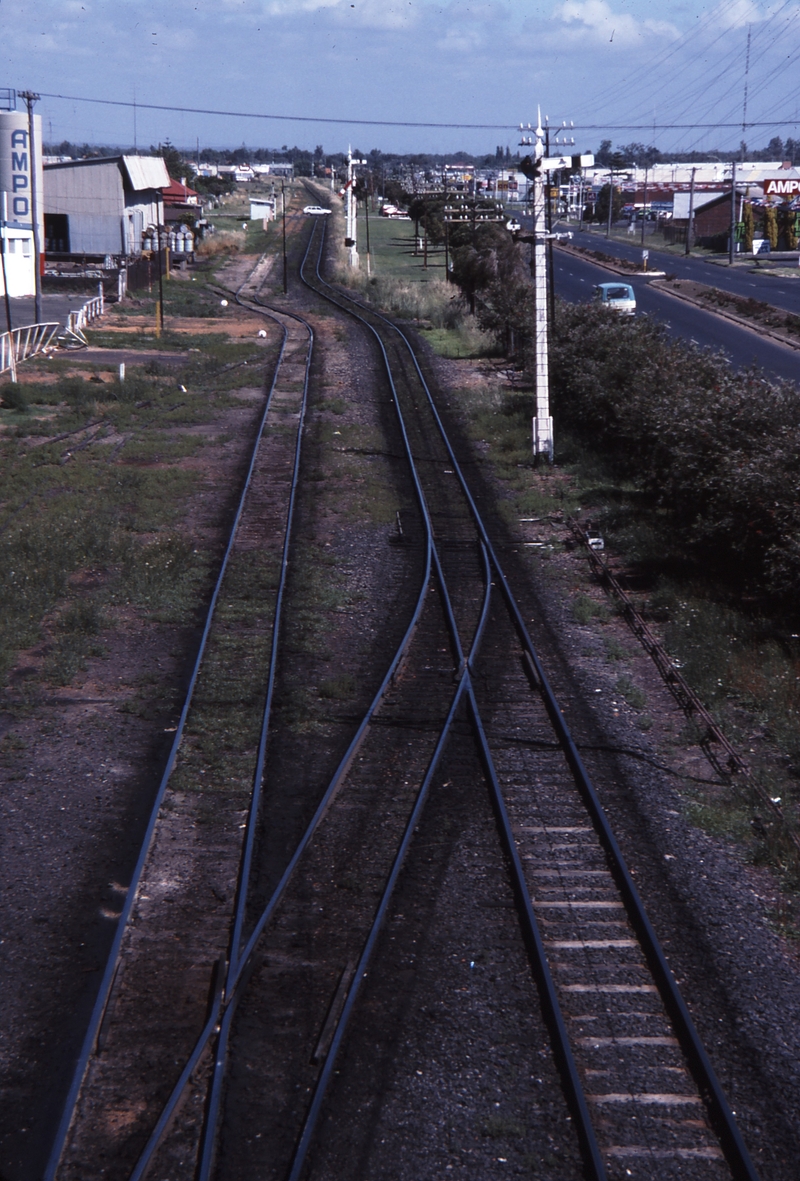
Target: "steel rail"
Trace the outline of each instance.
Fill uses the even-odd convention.
[[[69,1133],[86,1070],[93,1054],[115,979],[123,937],[128,925],[155,830],[156,824],[181,743],[225,574],[237,534],[256,463],[265,426],[285,350],[288,333],[284,330],[280,348],[236,512],[211,598],[184,702],[169,754],[150,813],[147,826],[119,919],[103,975],[74,1071],[64,1107],[44,1175],[44,1181],[54,1181]]]
[[[465,693],[471,690],[470,669],[482,638],[490,604],[492,587],[489,563],[484,549],[485,590],[482,609],[470,648],[469,656],[465,660],[453,611],[439,562],[436,555],[437,579],[443,600],[451,634],[458,653],[460,673],[458,685],[419,790],[357,966],[303,1125],[287,1181],[298,1181],[303,1171],[329,1085],[333,1076],[341,1047],[364,979],[366,975],[415,831],[420,821],[432,782],[448,740],[455,716]],[[430,518],[425,523],[430,530]]]
[[[229,991],[231,974],[238,962],[246,908],[257,822],[261,797],[279,648],[278,642],[282,620],[283,604],[288,574],[290,548],[298,483],[315,336],[311,324],[292,315],[303,324],[309,336],[304,369],[304,378],[289,498],[286,515],[279,581],[273,617],[272,638],[265,700],[260,731],[255,771],[240,871],[238,877],[225,992]],[[313,227],[306,249],[306,255],[310,249],[316,227]],[[240,299],[238,291],[235,298]]]
[[[247,896],[263,782],[263,776],[276,675],[283,602],[287,577],[293,523],[314,342],[314,332],[310,324],[296,315],[261,304],[262,311],[284,329],[284,347],[289,334],[275,312],[299,321],[309,334],[304,369],[304,379],[291,482],[286,514],[278,588],[274,608],[266,692],[259,735],[256,764],[236,888],[233,925],[222,978],[216,990],[212,1011],[178,1080],[130,1176],[130,1181],[141,1181],[162,1138],[183,1092],[209,1041],[217,1031],[232,973],[237,961],[246,908]],[[233,295],[242,306],[247,306],[239,296],[246,280]],[[316,227],[314,225],[306,250],[310,249]]]
[[[572,1051],[566,1026],[518,850],[502,790],[497,774],[473,686],[469,685],[468,704],[478,738],[480,754],[490,787],[491,798],[502,843],[509,865],[512,884],[524,938],[534,970],[534,974],[567,1100],[575,1119],[580,1146],[589,1178],[593,1181],[606,1181],[607,1176],[588,1105]]]
[[[221,1019],[214,1023],[209,1020],[199,1036],[189,1060],[193,1067],[184,1068],[160,1115],[159,1120],[132,1173],[130,1181],[138,1181],[143,1176],[176,1109],[193,1070],[211,1039],[218,1033],[220,1042],[215,1057],[214,1072],[204,1128],[199,1179],[209,1175],[213,1164],[214,1143],[221,1096],[220,1089],[224,1074],[224,1061],[231,1022],[253,966],[253,956],[260,937],[279,903],[302,856],[329,808],[362,742],[373,717],[395,676],[422,613],[431,576],[432,560],[431,538],[427,541],[423,579],[412,617],[380,685],[373,698],[268,903],[262,912],[235,963],[231,960],[220,1005]],[[305,323],[303,317],[279,308],[273,310]],[[422,489],[418,482],[414,489],[424,505]],[[304,267],[313,235],[312,231],[303,261]],[[321,254],[324,240],[324,227],[319,249]],[[260,299],[257,304],[267,309]]]
[[[271,897],[255,925],[246,945],[233,967],[226,989],[225,1005],[220,1026],[210,1095],[203,1130],[197,1181],[207,1181],[213,1170],[227,1050],[233,1018],[252,969],[252,958],[261,936],[285,892],[298,864],[339,789],[366,734],[367,729],[395,674],[423,610],[431,575],[432,561],[434,552],[428,511],[420,481],[414,471],[414,488],[426,528],[426,554],[424,575],[412,618],[383,680],[338,767],[315,813]],[[316,266],[318,270],[325,239],[325,227],[323,227]],[[399,406],[396,390],[385,358],[395,404]],[[304,269],[308,254],[307,249],[300,267],[300,278],[305,284]],[[410,445],[403,424],[401,428],[406,449],[410,455]]]
[[[508,853],[513,890],[517,900],[523,935],[552,1036],[556,1039],[555,1056],[560,1069],[567,1100],[578,1124],[578,1136],[588,1177],[592,1181],[606,1181],[606,1175],[584,1091],[577,1070],[556,991],[512,834],[501,790],[495,772],[470,678],[467,693],[482,759],[487,769],[502,842]],[[489,540],[437,414],[437,422],[451,459],[457,471],[473,518],[480,523],[481,549],[487,561],[496,566]],[[365,325],[372,333],[379,344],[385,363],[404,437],[407,438],[405,425],[391,373],[384,343],[374,326],[352,309],[345,307],[332,295],[317,293]],[[451,610],[437,551],[434,545],[434,559],[445,598],[448,623],[463,669],[463,675],[469,679],[472,652],[469,664],[464,661],[456,622]],[[373,314],[400,334],[410,353],[422,386],[432,406],[432,399],[413,350],[405,335],[378,312]],[[318,258],[316,276],[319,283],[337,295],[341,294],[321,277]],[[416,467],[410,449],[408,459],[416,478]],[[308,1143],[305,1137],[300,1141],[307,1153]],[[359,301],[346,299],[369,311]],[[294,1181],[299,1174],[293,1171],[289,1181]]]
[[[580,793],[604,848],[619,889],[662,999],[671,1019],[735,1181],[758,1181],[758,1175],[727,1099],[652,925],[591,779],[585,767],[535,649],[523,618],[466,481],[413,348],[405,333],[386,317],[370,308],[364,308],[396,331],[406,346],[423,387],[428,403],[500,585],[501,592],[523,648],[532,662],[540,693]],[[366,307],[351,297],[338,292],[351,302]]]

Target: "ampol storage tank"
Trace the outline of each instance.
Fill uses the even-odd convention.
[[[5,240],[6,252],[6,270],[10,296],[33,295],[35,287],[34,256],[32,237],[32,183],[35,175],[40,247],[44,240],[43,201],[43,174],[41,144],[41,116],[33,116],[34,145],[31,151],[27,112],[0,111],[0,231]],[[2,272],[0,268],[0,292],[3,291]]]

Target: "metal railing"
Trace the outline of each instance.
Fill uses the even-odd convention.
[[[64,342],[68,347],[78,345],[86,347],[88,343],[83,331],[89,324],[103,315],[105,310],[103,289],[100,283],[98,295],[90,299],[78,310],[69,312],[64,334]]]
[[[60,328],[59,323],[47,323],[29,325],[0,334],[0,374],[10,371],[16,381],[16,366],[25,360],[41,352],[50,345]]]

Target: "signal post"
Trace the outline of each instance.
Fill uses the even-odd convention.
[[[537,126],[533,136],[522,137],[521,146],[533,147],[534,178],[533,223],[534,300],[535,380],[535,415],[532,422],[533,451],[535,459],[542,457],[552,464],[554,452],[553,420],[550,413],[549,392],[547,242],[556,239],[572,237],[572,233],[560,234],[549,232],[547,227],[545,181],[547,174],[555,170],[591,167],[595,159],[592,155],[545,157],[545,136],[539,111]]]

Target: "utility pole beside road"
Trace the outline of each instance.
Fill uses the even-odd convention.
[[[733,265],[735,250],[736,214],[736,161],[732,160],[732,167],[731,209],[730,226],[729,249],[729,265]]]

